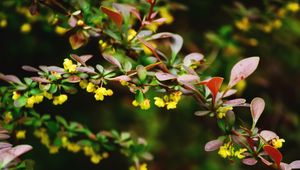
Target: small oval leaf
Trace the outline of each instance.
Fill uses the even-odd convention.
[[[205,147],[205,151],[209,152],[214,151],[220,148],[221,145],[222,147],[223,143],[223,142],[217,139],[216,140],[208,141],[210,142],[206,143]]]

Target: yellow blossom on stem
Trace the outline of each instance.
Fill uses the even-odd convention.
[[[4,121],[6,124],[10,123],[13,119],[13,117],[11,113],[12,112],[6,112],[4,115]]]
[[[280,148],[284,145],[282,144],[286,141],[284,139],[274,138],[276,139],[272,139],[271,142],[272,146],[276,148]]]
[[[64,35],[68,30],[68,29],[58,26],[55,27],[55,32],[59,35]]]
[[[233,110],[233,107],[231,106],[225,106],[223,107],[219,107],[216,112],[217,112],[217,118],[222,119],[224,116],[225,118],[226,113],[231,110]]]
[[[154,97],[155,102],[153,103],[157,106],[160,107],[164,107],[165,105],[165,103],[163,99],[159,97]]]
[[[102,155],[103,158],[108,158],[109,157],[109,153],[108,152],[104,152]]]
[[[88,84],[88,81],[86,80],[82,80],[79,82],[79,86],[83,89],[87,88]]]
[[[62,145],[64,148],[68,146],[69,141],[67,137],[65,136],[64,135],[61,139],[62,143]]]
[[[29,23],[25,23],[21,25],[20,30],[21,33],[27,33],[31,31],[31,25]]]
[[[5,28],[7,25],[7,20],[5,19],[1,19],[0,22],[0,28]]]
[[[133,29],[129,29],[128,33],[127,40],[128,41],[132,40],[137,34],[137,32]]]
[[[33,107],[35,103],[35,99],[36,101],[35,96],[32,96],[28,98],[26,103],[25,107],[29,108],[33,108]]]
[[[16,133],[16,138],[19,139],[25,139],[26,137],[26,131],[24,130],[18,130]]]
[[[65,58],[67,59],[64,59],[64,61],[63,65],[65,70],[71,73],[75,73],[76,71],[77,65],[73,64],[73,61],[69,59]]]
[[[95,154],[95,153],[92,147],[90,146],[84,146],[83,150],[85,155],[87,156],[91,156],[91,155]]]
[[[78,144],[74,143],[68,143],[67,145],[67,149],[72,152],[76,153],[80,151],[81,148]]]
[[[46,91],[44,91],[43,94],[43,96],[50,100],[53,98],[53,95],[50,93]]]
[[[68,96],[64,94],[60,94],[62,95],[56,96],[54,97],[53,102],[54,105],[60,105],[63,104],[66,100],[67,102]]]
[[[100,41],[98,42],[100,46],[101,49],[105,49],[108,45],[107,43],[102,40],[98,40]]]
[[[250,25],[249,20],[247,17],[245,17],[240,20],[235,21],[235,25],[239,30],[244,31],[248,31],[250,29]]]
[[[14,100],[16,100],[21,96],[20,93],[19,94],[16,90],[15,92],[14,90],[12,98]]]
[[[101,156],[97,154],[93,154],[91,157],[91,162],[95,164],[97,164],[101,161],[102,157]]]
[[[239,159],[242,159],[246,157],[244,156],[246,155],[242,154],[248,150],[246,148],[242,148],[240,149],[233,154]]]
[[[140,108],[143,110],[148,110],[150,107],[150,100],[149,99],[145,99],[141,104],[140,102]]]
[[[159,10],[159,12],[162,18],[165,18],[165,23],[167,24],[171,24],[174,20],[174,18],[170,13],[168,9],[169,8],[163,7],[162,6]]]
[[[136,100],[133,100],[132,103],[132,105],[136,107],[140,105],[139,104]]]
[[[95,85],[91,82],[89,82],[86,88],[87,92],[91,92],[90,93],[95,91],[96,89]]]
[[[286,7],[287,9],[288,10],[292,12],[298,12],[300,8],[299,3],[295,2],[292,2],[288,3]]]
[[[52,145],[49,147],[49,152],[50,154],[54,154],[58,153],[59,149],[59,147]]]
[[[42,102],[44,97],[43,95],[38,95],[34,96],[35,98],[35,103],[37,104]]]
[[[103,87],[98,87],[100,88],[97,88],[96,92],[95,90],[95,94],[94,96],[96,100],[102,100],[100,101],[104,100],[104,96],[109,96],[113,95],[113,91],[111,89],[107,89]]]

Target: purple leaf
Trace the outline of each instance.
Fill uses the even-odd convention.
[[[293,161],[293,162],[289,164],[292,169],[300,169],[300,160],[295,160],[297,161]]]
[[[120,75],[122,76],[118,76],[110,79],[110,80],[115,81],[126,81],[127,82],[131,80],[131,78],[129,76],[125,75]]]
[[[54,66],[48,66],[46,69],[51,72],[61,73],[65,73],[64,69],[60,67]]]
[[[246,100],[242,98],[237,98],[239,99],[235,99],[224,102],[225,105],[235,106],[239,106],[245,104]]]
[[[110,55],[106,53],[101,54],[103,55],[104,59],[105,59],[112,64],[120,68],[121,68],[121,64],[120,63],[117,59]]]
[[[251,57],[242,60],[235,64],[231,71],[230,82],[229,80],[229,85],[228,85],[230,88],[237,84],[238,82],[246,78],[253,73],[256,69],[258,65],[259,61],[259,57]]]
[[[283,162],[281,162],[280,165],[281,170],[292,170],[291,166],[290,165]]]
[[[254,125],[255,125],[262,113],[264,109],[265,105],[265,103],[263,99],[261,98],[257,98],[259,97],[255,98],[251,101],[250,107],[251,113],[253,120]]]
[[[192,65],[193,62],[199,62],[203,60],[204,58],[205,57],[201,54],[199,53],[192,53],[186,56],[185,57],[183,61],[184,66],[190,67],[188,66]]]
[[[43,83],[50,83],[50,81],[45,78],[39,77],[31,77],[32,80],[36,82]]]
[[[243,163],[247,165],[251,166],[255,165],[258,161],[254,158],[246,158],[242,160],[242,164]]]
[[[10,136],[6,134],[0,134],[0,140],[4,140],[10,138]]]
[[[96,74],[96,73],[93,67],[77,67],[76,70],[80,72],[88,73],[92,74]]]
[[[68,21],[68,23],[71,27],[75,27],[77,24],[77,20],[72,14]]]
[[[188,74],[184,75],[182,75],[177,77],[178,82],[183,83],[198,83],[199,81],[199,76]]]
[[[235,94],[237,91],[236,89],[231,89],[227,91],[226,92],[223,96],[223,98],[228,97]],[[223,91],[222,93],[224,93]]]
[[[78,62],[85,66],[86,66],[86,62],[94,56],[92,55],[83,55],[79,57],[79,56],[75,54],[71,54],[71,57]]]
[[[155,75],[158,80],[161,81],[165,81],[169,80],[176,79],[176,76],[173,75],[168,73],[159,72],[158,71]]]
[[[0,142],[0,149],[12,147],[13,146],[9,143],[4,142]]]
[[[1,79],[10,83],[23,84],[19,78],[14,75],[6,75],[0,74],[0,79]]]
[[[205,151],[209,152],[214,151],[220,148],[221,145],[222,147],[223,142],[217,139],[216,140],[208,141],[210,142],[206,143],[205,147]]]
[[[29,72],[38,72],[39,70],[31,66],[25,65],[21,67],[23,68],[22,69]]]
[[[180,35],[167,32],[161,32],[163,33],[159,33],[152,36],[150,40],[160,39],[163,38],[172,38],[171,43],[172,41],[170,48],[171,46],[172,54],[172,55],[176,56],[182,47],[183,43],[183,39]],[[155,22],[164,22],[165,20],[165,18],[160,18],[162,19],[155,20]]]
[[[278,137],[277,134],[271,131],[267,130],[264,130],[260,132],[260,136],[267,142],[273,139]]]

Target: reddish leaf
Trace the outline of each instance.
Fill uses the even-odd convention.
[[[4,75],[0,73],[0,79],[1,79],[10,83],[22,84],[21,80],[17,77],[14,75]]]
[[[280,167],[280,163],[282,159],[282,154],[275,148],[269,145],[265,145],[263,148],[265,152],[269,155],[276,164],[278,168]]]
[[[121,68],[121,65],[119,61],[114,57],[109,54],[105,53],[102,54],[102,55],[104,58],[105,59],[112,64],[118,67],[119,68]]]
[[[261,98],[257,98],[259,97],[255,98],[251,101],[250,107],[251,113],[253,120],[253,124],[255,125],[262,113],[264,109],[265,105],[265,103],[263,99]]]
[[[26,71],[33,72],[38,72],[39,70],[31,66],[25,65],[21,67],[23,68],[22,69]]]
[[[69,37],[69,41],[73,50],[77,49],[84,45],[87,41],[86,37],[85,36],[82,32],[77,32],[77,33],[72,35]]]
[[[240,81],[246,78],[253,73],[256,69],[258,65],[259,61],[259,57],[251,57],[242,60],[235,64],[231,71],[231,74],[229,84],[229,85],[227,86],[232,87],[235,85]]]
[[[219,90],[222,84],[223,80],[223,78],[221,77],[213,77],[215,78],[211,78],[206,84],[206,85],[209,89],[211,91],[212,97],[213,102],[215,102],[216,97]]]
[[[50,81],[48,79],[40,77],[31,77],[32,80],[36,82],[43,83],[50,83]]]
[[[71,57],[78,62],[85,66],[87,65],[85,63],[94,56],[92,55],[83,55],[79,57],[79,56],[75,54],[71,54]]]
[[[96,73],[93,67],[77,67],[76,70],[80,72],[83,72],[92,74],[96,74]]]
[[[121,13],[118,12],[113,10],[106,7],[101,7],[101,9],[105,14],[109,16],[112,21],[119,27],[121,27],[123,21],[123,17],[122,17]]]
[[[205,147],[205,151],[210,152],[210,151],[214,151],[220,148],[221,145],[222,147],[223,142],[217,139],[216,140],[208,141],[210,142],[206,143]]]
[[[126,82],[131,80],[131,78],[129,76],[125,75],[120,75],[122,76],[118,76],[110,79],[110,80],[115,81],[126,81]]]

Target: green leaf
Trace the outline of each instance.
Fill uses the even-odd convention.
[[[138,76],[141,82],[144,82],[146,80],[147,76],[147,71],[144,66],[140,65],[139,64],[136,68]]]
[[[27,102],[27,97],[23,96],[20,97],[16,100],[14,102],[14,106],[19,108],[25,106]]]
[[[57,122],[61,123],[66,129],[68,127],[68,123],[67,122],[64,118],[60,116],[56,116],[56,118]]]
[[[49,90],[49,92],[53,94],[57,92],[58,88],[59,87],[55,84],[51,84],[51,86]]]
[[[27,85],[30,85],[31,84],[33,80],[30,78],[26,78],[28,77],[24,78],[24,80]]]
[[[142,103],[144,100],[144,95],[141,90],[137,90],[136,92],[135,99],[138,103]]]

